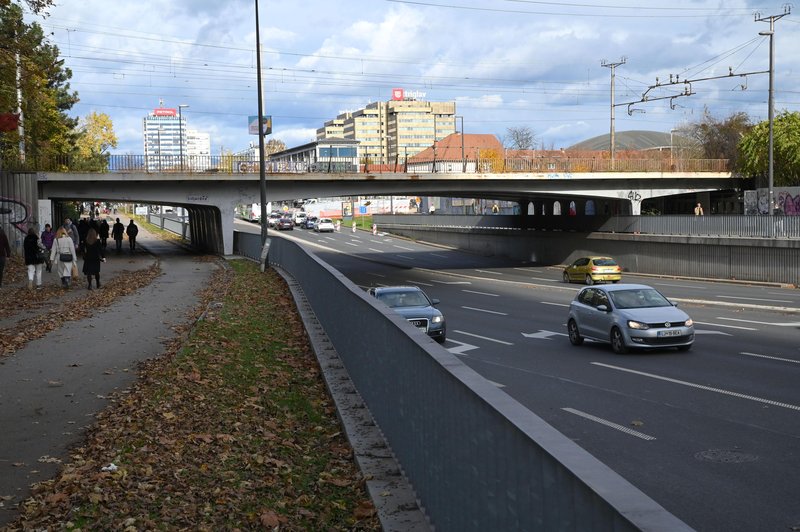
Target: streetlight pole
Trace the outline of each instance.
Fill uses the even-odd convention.
[[[461,146],[462,168],[462,173],[466,173],[465,147],[464,127],[463,116],[454,117],[460,119],[461,125],[461,129],[460,133],[461,139]]]
[[[765,17],[760,17],[758,13],[754,16],[756,21],[769,22],[770,27],[769,31],[759,32],[759,35],[765,36],[769,36],[770,47],[769,52],[769,85],[768,108],[769,140],[768,185],[768,207],[769,215],[773,216],[775,211],[774,190],[774,159],[773,155],[774,141],[774,33],[774,22],[791,13],[791,9],[789,5],[784,5],[784,14]]]
[[[259,21],[258,0],[255,0],[256,43],[257,73],[258,113],[259,164],[259,176],[261,209],[261,242],[263,247],[267,240],[268,228],[268,222],[266,210],[267,196],[266,189],[264,132],[263,117],[263,107],[261,64]]]
[[[183,129],[182,120],[182,108],[187,108],[190,106],[187,104],[178,104],[179,126],[179,143],[180,151],[179,149],[180,159],[180,163],[181,171],[185,170],[184,169],[183,144],[184,145]]]
[[[162,154],[161,147],[161,132],[163,128],[160,124],[157,131],[157,135],[158,157],[158,169],[159,173],[161,172],[162,168],[161,158]]]

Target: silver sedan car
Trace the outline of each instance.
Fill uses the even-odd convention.
[[[439,300],[429,298],[418,286],[391,286],[370,288],[368,293],[384,303],[406,319],[413,325],[439,343],[444,343],[446,339],[446,324],[443,314],[434,306],[439,304]]]
[[[581,290],[570,304],[567,328],[570,341],[573,345],[581,345],[585,339],[609,343],[615,353],[625,353],[632,348],[661,348],[674,347],[682,351],[690,350],[694,340],[693,320],[658,291],[650,286],[637,284],[620,284],[587,287]]]

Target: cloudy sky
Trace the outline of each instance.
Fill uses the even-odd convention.
[[[353,0],[331,1],[259,0],[265,114],[273,115],[273,136],[291,147],[314,140],[316,128],[343,111],[362,108],[370,102],[390,99],[392,87],[418,91],[431,101],[455,101],[467,133],[492,133],[502,140],[510,127],[528,127],[535,132],[540,148],[561,148],[610,131],[611,69],[600,64],[626,61],[615,69],[616,131],[651,130],[664,132],[701,118],[705,108],[719,119],[741,110],[757,121],[768,119],[768,75],[737,75],[769,70],[769,38],[758,34],[771,26],[753,19],[785,13],[782,2],[677,0],[673,3],[630,0],[531,1],[527,0]],[[247,135],[247,116],[257,114],[255,0],[58,0],[47,17],[34,17],[51,36],[73,74],[72,87],[81,97],[72,114],[82,117],[93,111],[111,115],[120,144],[115,153],[142,153],[142,118],[163,100],[164,107],[190,106],[183,111],[189,128],[210,132],[213,152],[242,150],[257,138]],[[775,111],[800,109],[800,11],[775,22],[776,69]],[[736,76],[683,84],[684,80],[726,76],[731,70]],[[680,83],[648,89],[671,78]]]

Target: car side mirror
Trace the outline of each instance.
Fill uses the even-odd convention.
[[[603,304],[596,306],[596,308],[597,310],[603,312],[607,312],[610,310],[608,306]]]
[[[433,298],[431,300],[432,305],[435,306],[439,304],[441,300]]]

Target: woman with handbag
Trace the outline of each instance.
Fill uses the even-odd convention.
[[[23,243],[24,255],[24,262],[27,267],[28,277],[28,289],[32,290],[34,286],[35,279],[37,289],[42,289],[42,271],[45,260],[45,255],[42,247],[39,243],[39,238],[35,229],[32,226],[28,231]]]
[[[84,254],[83,273],[87,278],[88,284],[87,289],[92,291],[92,277],[94,276],[98,290],[100,287],[100,268],[101,262],[105,261],[104,253],[101,241],[98,237],[98,233],[94,228],[90,228],[84,243]]]
[[[75,247],[72,239],[63,226],[58,229],[56,234],[56,238],[51,249],[51,262],[55,263],[58,274],[61,278],[62,288],[69,288],[72,276],[73,266],[76,259]]]

